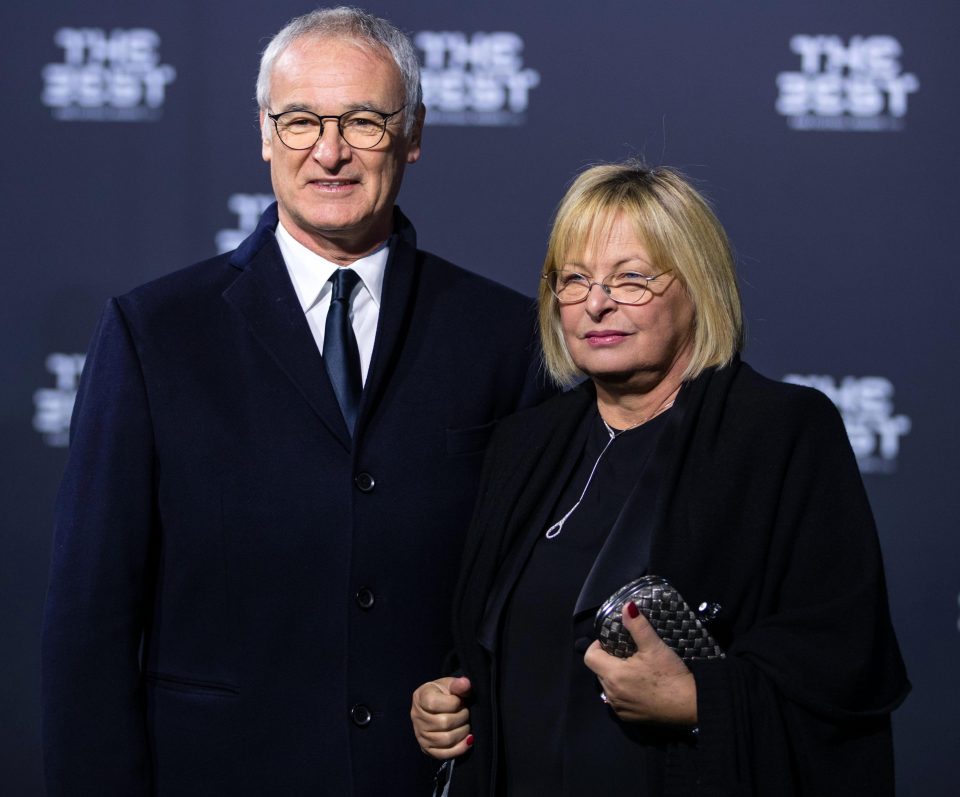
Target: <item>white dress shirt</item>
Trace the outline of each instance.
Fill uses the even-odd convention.
[[[318,348],[322,353],[326,320],[331,300],[332,290],[331,277],[340,266],[316,254],[298,242],[278,223],[276,231],[276,238],[295,290]],[[389,253],[388,247],[384,245],[373,253],[354,262],[349,267],[357,273],[361,281],[351,297],[350,308],[350,319],[358,343],[362,380],[365,385],[372,356],[379,314],[385,269]]]

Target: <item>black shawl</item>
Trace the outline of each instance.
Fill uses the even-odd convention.
[[[692,665],[698,692],[699,735],[694,737],[664,728],[658,741],[666,795],[876,795],[893,793],[893,762],[889,715],[910,690],[889,616],[881,557],[873,517],[839,413],[821,392],[768,380],[737,359],[725,369],[710,369],[683,387],[643,476],[585,582],[574,619],[593,611],[614,589],[645,571],[667,577],[694,607],[704,600],[719,602],[724,609],[712,629],[727,651],[727,658]],[[515,547],[533,545],[565,480],[564,455],[596,396],[588,383],[501,423],[491,443],[453,605],[458,667],[473,680],[472,730],[477,743],[456,765],[451,795],[489,794],[497,758],[495,672],[498,621],[519,568],[504,573],[503,561],[524,562]],[[573,794],[602,793],[602,773],[572,773]],[[565,718],[569,734],[585,733],[574,716]]]

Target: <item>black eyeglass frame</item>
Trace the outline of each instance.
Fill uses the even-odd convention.
[[[386,113],[373,109],[361,108],[351,110],[339,115],[320,115],[304,109],[292,109],[275,114],[267,112],[267,116],[274,122],[277,135],[282,144],[291,150],[300,151],[313,149],[321,139],[324,131],[324,121],[332,119],[336,120],[339,136],[352,148],[362,150],[372,149],[381,143],[385,135],[388,121],[407,108],[406,104],[395,111]],[[316,140],[306,147],[293,147],[284,140],[279,128],[279,118],[291,113],[308,114],[318,119],[320,125]],[[366,146],[359,146],[352,143],[344,135],[342,123],[343,118],[359,113],[370,113],[375,114],[381,118],[381,128],[380,135],[376,141]]]
[[[606,296],[618,304],[633,306],[640,304],[650,292],[649,284],[660,277],[673,271],[673,269],[667,269],[653,276],[644,275],[639,272],[615,272],[607,275],[600,281],[587,279],[586,291],[581,298],[570,300],[563,300],[557,292],[555,284],[551,280],[551,276],[560,274],[564,269],[556,269],[541,275],[542,279],[546,281],[548,288],[557,300],[559,304],[566,305],[578,304],[587,300],[594,285],[599,286]],[[612,295],[613,287],[605,283],[611,278],[624,273],[637,273],[644,282],[644,287],[636,301],[631,302],[618,299]],[[585,278],[587,275],[579,274]]]

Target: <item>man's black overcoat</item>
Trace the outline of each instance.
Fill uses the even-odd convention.
[[[408,716],[411,691],[434,674],[450,644],[449,606],[486,442],[496,420],[541,399],[531,301],[417,249],[413,228],[397,211],[373,357],[352,442],[274,238],[275,206],[240,249],[150,283],[108,303],[89,353],[76,404],[69,461],[59,498],[43,646],[43,728],[48,795],[205,797],[424,794],[435,769],[416,747]]]

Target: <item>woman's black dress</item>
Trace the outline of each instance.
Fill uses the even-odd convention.
[[[501,726],[505,763],[501,792],[512,797],[541,797],[565,794],[563,762],[575,762],[596,772],[623,772],[622,767],[604,765],[625,755],[636,757],[636,741],[644,732],[639,726],[621,722],[601,700],[597,677],[583,664],[583,655],[592,637],[592,617],[573,617],[578,594],[597,555],[641,473],[663,427],[664,413],[642,425],[619,433],[601,458],[583,500],[552,540],[542,535],[530,554],[507,604],[500,648]],[[551,514],[551,522],[559,521],[580,498],[595,462],[611,438],[596,411],[584,419],[588,427],[578,463]],[[567,712],[574,712],[572,719],[592,726],[590,747],[564,751]],[[636,770],[629,784],[604,782],[616,794],[629,787],[630,793],[651,774]]]

